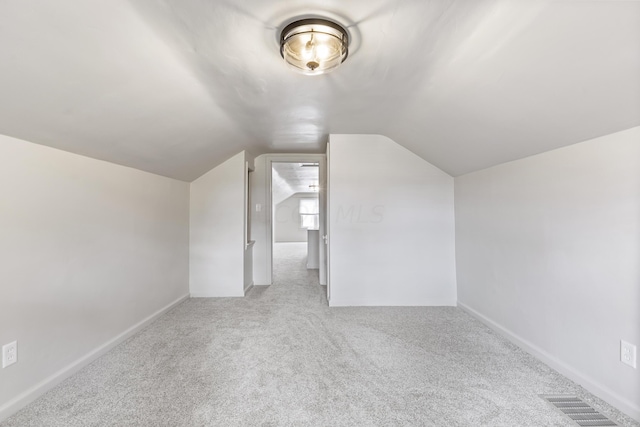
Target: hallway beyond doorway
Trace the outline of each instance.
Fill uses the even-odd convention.
[[[297,294],[301,297],[310,297],[315,300],[317,298],[315,293],[320,293],[324,304],[328,305],[326,298],[326,286],[319,285],[318,274],[318,269],[307,269],[307,242],[280,242],[274,243],[273,262],[273,283],[270,291],[277,293],[282,293],[290,296]]]

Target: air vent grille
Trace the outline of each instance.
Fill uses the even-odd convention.
[[[617,424],[598,412],[593,408],[583,401],[575,396],[571,395],[539,395],[544,399],[572,420],[578,425],[583,427],[590,426],[598,427],[601,426],[617,426]]]

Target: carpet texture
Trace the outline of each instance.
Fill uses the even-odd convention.
[[[624,426],[639,425],[501,337],[459,309],[451,307],[379,308],[328,308],[325,288],[318,285],[317,270],[305,269],[305,244],[276,244],[273,286],[253,288],[246,298],[202,299],[188,300],[3,423],[2,427],[27,426],[464,426],[576,426],[549,406],[537,394],[576,394],[606,416]]]

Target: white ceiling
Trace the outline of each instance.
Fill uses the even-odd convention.
[[[453,176],[640,125],[640,1],[554,0],[291,0],[278,2],[259,0],[60,0],[53,2],[26,0],[1,0],[0,5],[0,133],[188,181],[192,180],[244,148],[257,155],[266,152],[323,152],[328,133],[380,133],[390,137]],[[288,70],[278,54],[279,29],[296,17],[320,15],[336,19],[347,26],[354,40],[348,60],[332,74],[316,77],[305,77]]]
[[[275,162],[272,165],[272,194],[273,204],[275,205],[283,201],[289,197],[297,193],[309,193],[316,192],[312,186],[319,186],[319,167],[307,166],[302,165],[310,165],[313,163]]]

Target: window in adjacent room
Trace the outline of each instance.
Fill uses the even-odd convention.
[[[300,198],[299,201],[300,227],[304,229],[318,229],[319,225],[319,202],[318,198]]]

